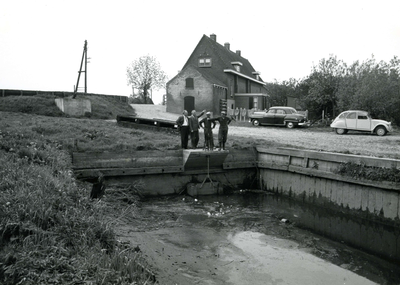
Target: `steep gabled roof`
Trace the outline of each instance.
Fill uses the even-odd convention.
[[[182,70],[190,65],[197,69],[200,73],[211,80],[216,80],[215,84],[221,84],[226,81],[226,75],[224,71],[228,69],[235,70],[231,62],[238,62],[242,63],[241,69],[240,73],[247,77],[252,78],[256,80],[256,78],[254,74],[255,70],[247,59],[236,53],[228,49],[224,46],[220,44],[216,41],[205,35],[203,36],[187,61],[183,67]],[[203,54],[208,54],[212,59],[212,67],[206,68],[198,67],[198,58]],[[258,80],[262,82],[261,77]]]

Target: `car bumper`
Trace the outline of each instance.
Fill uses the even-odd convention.
[[[297,124],[299,125],[297,126],[309,126],[310,124],[310,122],[302,122]]]

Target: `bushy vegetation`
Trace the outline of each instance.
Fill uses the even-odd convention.
[[[335,173],[345,176],[350,177],[357,180],[364,179],[374,181],[379,181],[400,182],[400,169],[396,168],[397,167],[389,168],[377,167],[367,166],[363,163],[345,162],[341,163]]]
[[[343,61],[332,55],[327,59],[321,59],[317,66],[313,66],[310,75],[305,78],[299,80],[291,79],[287,81],[270,83],[266,85],[270,95],[272,105],[285,103],[288,96],[297,98],[297,103],[305,110],[309,110],[309,118],[321,118],[322,112],[332,118],[336,116],[342,111],[352,109],[356,109],[368,111],[373,118],[379,118],[394,122],[396,125],[400,125],[400,115],[398,111],[400,107],[400,59],[395,57],[388,62],[381,61],[379,62],[373,57],[362,62],[357,61],[349,65]]]

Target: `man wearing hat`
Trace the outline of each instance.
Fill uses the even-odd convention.
[[[219,127],[218,137],[219,145],[219,150],[225,150],[225,144],[227,140],[228,128],[228,126],[231,121],[231,119],[227,117],[227,115],[226,111],[222,111],[221,113],[221,117],[218,117],[213,120],[218,121],[220,126]]]
[[[212,130],[215,126],[215,122],[212,118],[211,120],[211,114],[212,113],[208,112],[206,113],[206,117],[202,119],[199,123],[200,127],[202,127],[204,130],[204,137],[205,141],[204,148],[212,151],[214,147],[213,137]]]

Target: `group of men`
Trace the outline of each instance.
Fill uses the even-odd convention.
[[[198,116],[195,110],[192,110],[190,117],[185,109],[182,115],[177,119],[176,123],[180,131],[181,137],[181,145],[183,149],[187,149],[189,137],[191,141],[191,145],[193,149],[197,148],[199,141],[199,131],[200,127],[204,129],[204,149],[209,150],[214,150],[214,143],[212,130],[215,128],[217,121],[219,124],[218,141],[220,150],[225,150],[225,146],[227,139],[228,130],[228,126],[231,121],[227,116],[226,112],[222,110],[221,117],[211,118],[211,113],[209,112],[206,113],[206,117],[199,121],[199,119],[207,110],[203,110]]]

